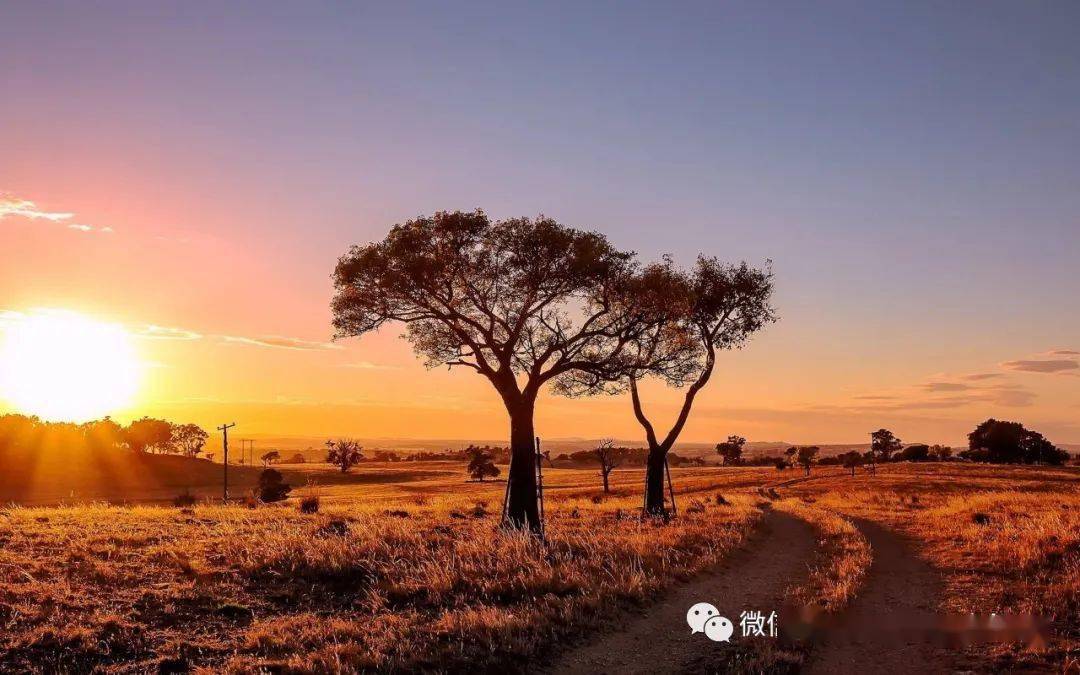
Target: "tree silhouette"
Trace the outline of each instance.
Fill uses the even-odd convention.
[[[130,423],[124,430],[123,434],[124,440],[130,449],[136,452],[144,452],[148,451],[165,452],[170,451],[173,437],[173,426],[165,420],[144,417]]]
[[[664,475],[667,455],[685,425],[697,394],[708,382],[714,369],[717,351],[742,347],[754,333],[777,318],[771,303],[773,280],[771,268],[755,269],[746,264],[728,265],[700,255],[691,273],[676,269],[671,260],[648,266],[640,276],[635,298],[644,305],[639,311],[662,321],[650,323],[635,342],[637,362],[629,378],[634,415],[645,431],[649,449],[646,467],[646,513],[665,516]],[[638,379],[651,375],[662,379],[669,385],[679,387],[689,384],[675,422],[663,439],[658,437],[642,406],[638,384]]]
[[[1015,422],[1001,421],[991,418],[980,424],[969,435],[969,449],[960,453],[960,456],[977,461],[984,461],[994,463],[1043,463],[1055,465],[1063,464],[1068,458],[1068,453],[1056,447],[1041,434],[1025,428],[1022,424]]]
[[[610,473],[619,466],[620,460],[618,451],[613,447],[614,443],[614,439],[602,439],[592,453],[599,463],[604,493],[610,493],[609,480]]]
[[[802,447],[799,447],[797,453],[798,453],[797,460],[804,468],[806,475],[809,476],[811,467],[819,452],[819,448],[816,446],[806,446]]]
[[[494,461],[494,456],[486,449],[470,445],[465,452],[469,459],[467,470],[468,474],[473,478],[482,482],[488,477],[494,478],[498,476],[500,472]]]
[[[841,456],[843,466],[850,469],[851,474],[854,478],[856,468],[863,465],[864,461],[862,454],[857,451],[851,451]]]
[[[261,460],[265,466],[270,466],[274,462],[280,459],[280,455],[279,451],[275,450],[271,450],[261,456]]]
[[[362,451],[363,448],[354,440],[349,439],[327,440],[326,445],[328,449],[327,458],[327,462],[335,465],[340,469],[342,473],[346,473],[350,468],[356,464],[363,458]]]
[[[889,430],[883,428],[876,431],[871,434],[872,440],[871,451],[884,462],[890,461],[892,453],[901,450],[903,446],[901,441]]]
[[[172,426],[172,444],[184,455],[190,457],[195,457],[202,452],[204,446],[208,439],[208,433],[196,424],[181,424]]]
[[[732,435],[724,442],[716,444],[716,451],[723,459],[725,465],[738,465],[741,461],[742,451],[746,441],[744,437]]]
[[[389,322],[405,323],[405,335],[428,366],[466,367],[487,379],[498,393],[509,415],[512,459],[509,475],[507,516],[512,525],[539,530],[534,437],[534,409],[539,392],[549,383],[557,394],[573,396],[619,391],[630,366],[630,346],[650,320],[632,310],[627,284],[635,274],[634,254],[617,250],[601,234],[576,230],[544,217],[492,221],[480,210],[471,213],[441,212],[394,226],[382,241],[352,248],[339,260],[334,273],[333,323],[336,338],[363,335]]]

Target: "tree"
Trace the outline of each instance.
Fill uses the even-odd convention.
[[[930,447],[930,453],[933,458],[938,461],[948,461],[952,455],[952,447],[941,445],[934,445]]]
[[[280,460],[280,455],[279,451],[275,450],[271,450],[261,456],[261,460],[265,466],[270,466],[276,461]]]
[[[790,466],[794,466],[797,460],[798,447],[790,447],[784,451],[784,456],[787,462]]]
[[[172,444],[185,456],[194,458],[201,453],[209,437],[207,432],[197,425],[193,424],[172,425]]]
[[[969,459],[994,463],[1043,463],[1061,466],[1068,458],[1068,453],[1056,447],[1041,434],[1027,429],[1021,424],[1016,422],[1000,421],[991,418],[977,426],[975,430],[969,434],[969,449],[960,455]]]
[[[363,458],[362,451],[363,448],[354,440],[350,439],[326,440],[326,445],[328,449],[327,457],[326,461],[339,467],[342,473],[346,473],[349,469],[356,464]]]
[[[300,464],[306,463],[306,457],[301,453],[297,452],[290,458],[289,463]]]
[[[603,439],[592,452],[599,463],[604,493],[610,493],[609,480],[610,473],[621,464],[620,453],[613,447],[614,443],[614,439]]]
[[[651,319],[635,342],[635,367],[628,378],[635,417],[645,432],[649,450],[646,468],[645,511],[654,515],[666,515],[664,492],[664,474],[667,456],[687,421],[697,394],[708,382],[714,369],[717,351],[742,347],[752,335],[777,318],[771,303],[773,276],[770,268],[756,269],[745,264],[726,265],[714,258],[699,256],[691,273],[676,269],[670,259],[647,267],[636,282],[638,289],[633,296],[639,304],[639,311]],[[661,440],[643,409],[637,381],[645,376],[654,376],[675,387],[688,386],[675,422]]]
[[[930,447],[925,444],[914,444],[905,448],[899,453],[898,457],[900,461],[924,462],[930,460]]]
[[[338,260],[334,273],[333,323],[336,338],[364,335],[391,321],[405,324],[405,336],[429,367],[444,366],[471,369],[488,380],[501,398],[509,417],[512,460],[509,476],[507,516],[511,525],[539,530],[534,437],[534,411],[538,394],[549,384],[557,394],[571,396],[618,392],[627,372],[629,346],[644,328],[645,317],[624,310],[632,304],[624,300],[636,269],[633,254],[615,249],[602,234],[572,229],[546,217],[492,221],[480,210],[471,213],[441,212],[394,226],[382,241],[352,248]]]
[[[902,449],[902,442],[889,430],[883,428],[872,433],[871,451],[884,462],[890,461],[891,454]]]
[[[803,447],[799,447],[797,452],[798,454],[797,459],[798,463],[804,467],[806,475],[809,476],[811,467],[820,449],[816,446],[805,446]]]
[[[87,447],[92,450],[115,448],[125,442],[123,429],[114,421],[107,416],[101,419],[87,422],[80,426]]]
[[[271,468],[267,468],[261,473],[259,479],[259,496],[261,501],[266,502],[274,502],[284,500],[291,490],[291,486],[283,481],[283,477],[280,472]]]
[[[486,477],[496,478],[500,472],[499,468],[495,465],[493,454],[485,448],[470,445],[466,450],[466,455],[469,459],[467,470],[468,474],[474,479],[483,482]]]
[[[849,468],[851,472],[851,476],[855,477],[855,472],[856,468],[863,465],[864,461],[862,454],[857,451],[851,451],[842,455],[842,464],[845,468]]]
[[[165,420],[144,417],[131,423],[124,429],[123,436],[125,442],[132,451],[139,452],[155,451],[160,452],[169,452],[172,448],[173,426]]]
[[[738,465],[741,461],[742,451],[746,442],[745,438],[736,435],[732,435],[724,442],[716,444],[716,452],[722,456],[725,465]]]

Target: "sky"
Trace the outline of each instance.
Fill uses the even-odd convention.
[[[393,224],[438,210],[482,208],[494,218],[545,214],[569,225],[598,231],[648,261],[669,253],[686,265],[700,252],[731,261],[773,262],[779,319],[740,352],[724,353],[681,438],[709,442],[736,432],[754,441],[858,442],[883,425],[906,441],[961,443],[976,423],[990,416],[1020,421],[1060,443],[1080,443],[1080,274],[1080,40],[1080,5],[1071,2],[741,3],[33,3],[0,5],[0,329],[42,308],[70,310],[125,328],[143,365],[138,394],[113,416],[158,415],[209,426],[235,420],[247,433],[485,439],[505,436],[509,425],[494,390],[474,372],[424,369],[394,325],[370,336],[330,343],[331,270],[349,245],[379,240]],[[546,396],[537,411],[537,432],[548,437],[641,437],[626,397],[568,400]],[[646,406],[659,424],[673,417],[680,393],[658,384],[645,388]]]

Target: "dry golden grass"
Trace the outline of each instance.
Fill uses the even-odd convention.
[[[787,592],[794,604],[828,612],[837,612],[843,609],[856,595],[869,569],[872,559],[870,547],[866,539],[850,521],[837,513],[798,499],[784,499],[774,502],[773,507],[802,519],[814,526],[819,538],[815,559],[811,564],[809,577],[806,584],[794,586]]]
[[[413,471],[414,482],[352,479],[351,500],[343,487],[324,485],[322,509],[317,515],[300,514],[296,501],[255,509],[202,505],[189,509],[90,505],[53,508],[8,508],[0,516],[0,645],[2,670],[148,670],[167,660],[215,671],[252,671],[281,667],[300,672],[513,666],[600,621],[621,603],[642,601],[666,585],[710,566],[742,541],[761,513],[755,498],[739,489],[755,472],[688,471],[675,478],[702,498],[688,497],[683,515],[666,526],[637,519],[639,473],[624,472],[617,484],[624,494],[597,499],[598,481],[591,471],[548,471],[548,545],[497,528],[503,485],[463,483],[461,469],[440,479],[414,473],[442,469],[418,464],[411,467],[360,467],[358,473]],[[722,488],[729,504],[703,499]]]
[[[879,467],[876,476],[861,474],[854,479],[837,469],[817,471],[813,479],[788,487],[790,491],[815,499],[815,505],[846,515],[870,519],[905,534],[919,542],[919,553],[941,573],[946,587],[941,609],[954,613],[1030,613],[1051,619],[1055,638],[1047,651],[1032,654],[1024,645],[1000,645],[988,650],[989,655],[1021,664],[1034,660],[1060,667],[1075,662],[1080,650],[1080,533],[1080,472],[1073,468],[1009,467],[949,463],[941,464],[901,464]]]

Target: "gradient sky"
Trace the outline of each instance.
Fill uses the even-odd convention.
[[[234,419],[249,433],[474,438],[503,437],[508,425],[491,386],[470,371],[425,371],[393,330],[328,347],[330,271],[347,246],[380,238],[393,223],[436,210],[481,207],[494,217],[547,214],[567,224],[594,229],[651,260],[666,252],[687,263],[699,250],[728,260],[774,261],[780,319],[742,352],[725,354],[682,438],[708,442],[736,432],[758,441],[855,442],[882,425],[911,441],[959,443],[976,422],[991,416],[1020,420],[1059,442],[1080,442],[1080,273],[1080,4],[1074,2],[836,3],[387,3],[383,6],[337,3],[26,3],[0,6],[0,312],[62,307],[123,324],[140,336],[136,345],[149,368],[136,405],[116,417],[151,414],[211,424]],[[549,437],[641,436],[626,399],[545,400],[538,410],[538,432]],[[657,385],[647,391],[656,417],[672,416],[677,394]]]

